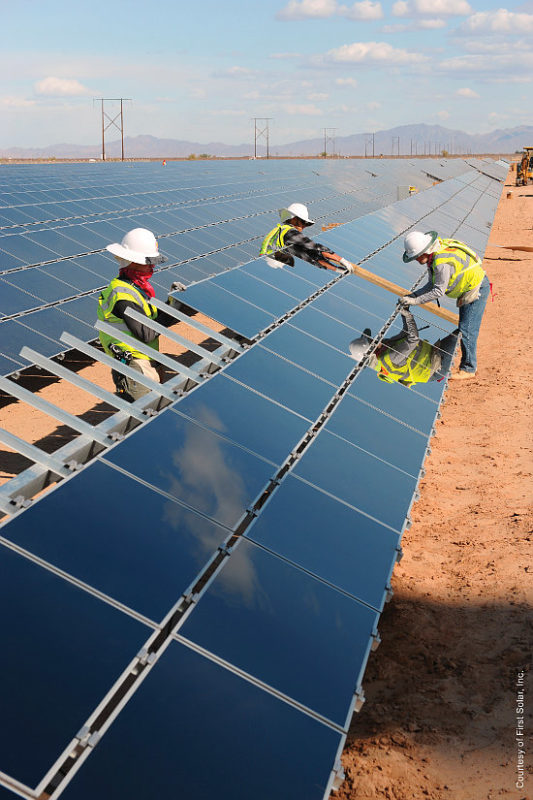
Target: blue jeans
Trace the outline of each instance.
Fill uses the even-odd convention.
[[[490,284],[487,276],[485,276],[480,286],[480,294],[478,299],[471,303],[460,307],[459,310],[459,328],[461,335],[461,352],[462,356],[459,369],[471,373],[476,372],[477,364],[477,341],[483,315],[484,311],[490,291]]]
[[[451,367],[452,360],[454,355],[457,341],[457,333],[453,333],[446,336],[444,339],[436,341],[434,347],[437,348],[441,357],[441,368],[433,374],[429,379],[429,381],[436,381],[441,380],[446,377]]]

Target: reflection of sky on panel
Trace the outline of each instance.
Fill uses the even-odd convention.
[[[323,800],[342,735],[334,730],[178,642],[172,642],[114,722],[98,746],[62,793],[64,800],[91,800],[108,798],[111,777],[116,797],[127,798],[141,797],[163,799],[192,797],[212,800],[288,800],[291,796],[309,800]],[[234,744],[234,754],[221,742]],[[209,769],[205,768],[208,753]]]
[[[218,375],[175,404],[176,411],[225,436],[238,444],[279,465],[284,461],[288,454],[304,435],[309,425],[308,421],[232,380],[228,380],[224,375]]]
[[[358,684],[368,653],[372,631],[377,620],[377,612],[347,596],[249,541],[243,540],[229,557],[180,629],[179,634],[336,722],[344,726],[355,688]],[[342,653],[342,659],[331,659],[331,653]]]
[[[135,433],[107,454],[106,459],[131,472],[219,522],[231,527],[237,523],[247,508],[264,487],[274,470],[271,465],[175,413],[167,411],[143,429]]]

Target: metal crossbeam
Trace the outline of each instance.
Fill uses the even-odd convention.
[[[204,379],[198,372],[182,364],[176,360],[157,351],[136,339],[132,339],[132,347],[150,358],[162,364],[172,370],[181,374],[190,380],[200,384]],[[117,331],[113,326],[99,320],[97,320],[94,326],[96,329],[111,336],[116,339]]]
[[[172,390],[168,388],[117,360],[112,358],[106,354],[69,333],[63,332],[60,337],[63,342],[118,372],[133,379],[150,390],[156,392],[161,396],[173,402],[175,401],[179,390]]]
[[[65,477],[72,473],[72,469],[62,462],[53,456],[4,429],[0,427],[0,442],[27,458],[33,462],[42,466],[60,476]]]
[[[169,330],[155,321],[151,319],[148,324],[146,316],[129,307],[125,309],[125,315],[140,323],[146,324],[157,333],[165,336],[171,340],[200,356],[201,358],[206,359],[220,367],[223,363],[221,357],[214,354],[174,332]]]
[[[132,417],[140,421],[144,421],[148,418],[143,412],[138,410],[129,403],[105,389],[67,369],[54,361],[40,354],[27,346],[23,346],[19,354],[28,360],[87,392],[117,408]]]
[[[103,445],[109,446],[113,439],[113,434],[106,435],[97,430],[95,427],[53,404],[36,394],[22,387],[16,383],[4,377],[0,377],[0,389],[39,410],[80,433],[88,436]]]
[[[158,309],[176,318],[176,320],[182,322],[191,327],[226,345],[229,348],[238,352],[244,352],[245,348],[234,340],[221,333],[215,331],[191,317],[186,315],[179,311],[173,306],[167,304],[160,301],[153,297],[149,303]]]

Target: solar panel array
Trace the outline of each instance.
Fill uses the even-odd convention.
[[[204,313],[251,342],[239,356],[100,455],[2,526],[0,533],[5,646],[0,695],[5,720],[0,735],[0,784],[25,797],[46,794],[67,799],[186,796],[234,798],[327,798],[340,772],[338,763],[352,714],[363,702],[362,679],[369,654],[379,641],[377,626],[419,481],[446,382],[419,384],[413,389],[380,383],[372,371],[348,358],[348,342],[368,327],[376,339],[400,329],[392,295],[353,276],[342,277],[298,262],[295,267],[275,270],[244,252],[242,263],[172,294],[178,306]],[[505,171],[499,181],[474,169],[317,236],[324,244],[409,289],[422,280],[419,264],[402,264],[403,232],[414,227],[464,239],[483,254]],[[295,197],[277,186],[267,199],[269,211],[258,211],[254,242],[275,223],[273,210]],[[416,320],[431,343],[455,326],[419,309]],[[321,214],[337,222],[321,184],[314,202]],[[307,200],[312,188],[300,188],[296,199]],[[332,191],[332,203],[348,201]]]

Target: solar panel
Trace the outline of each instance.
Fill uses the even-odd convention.
[[[234,800],[273,800],[287,800],[297,792],[309,800],[322,800],[331,785],[331,768],[344,737],[341,733],[298,710],[180,643],[172,642],[152,672],[118,717],[102,741],[62,794],[63,800],[90,800],[108,795],[111,790],[121,796],[171,797],[177,794],[216,797],[223,793]]]

